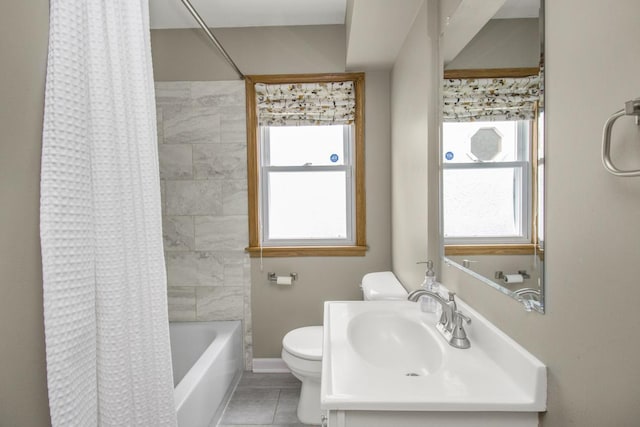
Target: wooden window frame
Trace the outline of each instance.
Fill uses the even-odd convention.
[[[287,257],[310,256],[364,256],[368,248],[366,244],[366,215],[364,145],[364,73],[338,73],[334,74],[265,75],[253,75],[245,76],[246,96],[247,131],[247,154],[249,245],[245,250],[253,257]],[[356,104],[354,131],[354,156],[353,163],[354,167],[355,191],[353,195],[355,199],[355,225],[354,230],[355,244],[334,246],[263,246],[260,239],[260,157],[259,130],[255,90],[255,83],[272,84],[336,82],[352,81],[354,85]]]

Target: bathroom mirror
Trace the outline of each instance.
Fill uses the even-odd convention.
[[[521,302],[526,310],[544,313],[544,89],[544,0],[444,0],[442,13],[444,74],[442,90],[441,167],[440,171],[442,252],[445,263],[460,269]]]

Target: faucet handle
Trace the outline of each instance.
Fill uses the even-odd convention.
[[[463,320],[468,324],[472,323],[471,322],[471,319],[467,316],[462,313],[463,312],[457,311],[456,311],[454,315],[456,319],[457,324],[458,322],[461,326],[461,321],[462,320]],[[458,320],[457,319],[461,319],[461,320]]]
[[[454,292],[449,291],[448,293],[449,301],[455,301],[455,297],[456,293]]]
[[[462,320],[466,321],[466,323],[470,323],[471,319],[459,311],[454,311],[454,326],[451,332],[451,337],[449,341],[450,345],[461,349],[465,349],[470,347],[470,342],[464,329],[462,325]]]

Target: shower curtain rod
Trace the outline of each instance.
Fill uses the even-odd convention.
[[[189,0],[180,0],[183,4],[198,23],[208,37],[213,43],[221,53],[227,61],[234,69],[241,79],[245,78],[244,74],[242,73],[223,47],[209,29],[207,25],[192,5]]]

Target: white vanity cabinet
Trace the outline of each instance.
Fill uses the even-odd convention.
[[[369,411],[347,410],[331,410],[327,412],[326,426],[331,427],[452,427],[533,427],[538,426],[538,413],[532,412],[449,412],[425,411]]]

